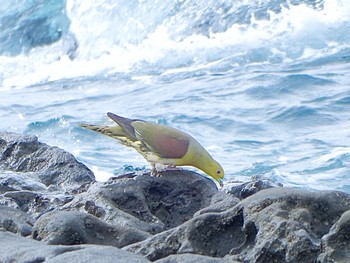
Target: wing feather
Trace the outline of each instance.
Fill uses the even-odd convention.
[[[131,124],[134,128],[136,137],[142,142],[153,152],[162,158],[181,158],[187,153],[190,141],[190,139],[188,135],[176,129],[169,127],[165,126],[142,121],[135,121]]]

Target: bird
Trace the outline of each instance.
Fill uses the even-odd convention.
[[[131,119],[108,112],[107,116],[117,123],[117,126],[102,126],[86,124],[80,124],[79,126],[102,134],[116,139],[123,145],[133,148],[141,154],[151,166],[151,175],[160,176],[163,171],[170,169],[175,169],[179,166],[192,166],[202,171],[211,177],[223,188],[224,171],[222,167],[197,140],[190,135],[173,127],[163,125],[138,119]]]

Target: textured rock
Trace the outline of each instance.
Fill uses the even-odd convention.
[[[0,172],[0,194],[8,192],[17,191],[41,191],[46,190],[47,186],[40,182],[40,180],[35,173],[30,173],[10,172],[6,171],[6,172],[2,171],[4,172]]]
[[[35,221],[31,216],[17,209],[1,205],[0,206],[0,230],[3,230],[19,234],[23,236],[27,236],[31,235],[33,225]]]
[[[161,263],[222,263],[225,261],[222,259],[209,257],[207,256],[198,255],[194,254],[181,254],[179,255],[171,255],[165,258],[156,261],[154,262]],[[235,262],[233,261],[229,261],[233,263]]]
[[[176,228],[156,235],[138,243],[129,246],[124,249],[146,256],[151,260],[156,260],[176,253],[190,253],[218,257],[223,257],[228,254],[235,255],[243,261],[250,262],[314,262],[320,252],[320,241],[323,235],[327,234],[330,228],[345,211],[349,209],[350,199],[349,195],[338,192],[312,192],[300,189],[276,188],[263,190],[245,199],[229,210],[219,213],[206,213],[198,216]]]
[[[318,257],[318,262],[327,262],[348,263],[350,260],[350,211],[346,211],[340,218],[331,228],[327,235],[323,236],[322,241],[322,254]]]
[[[235,206],[240,200],[236,197],[223,191],[218,191],[212,198],[210,205],[200,210],[195,213],[195,216],[207,213],[217,213],[221,212],[226,211]]]
[[[73,199],[73,195],[81,191],[85,191],[86,186],[95,181],[93,173],[84,165],[80,163],[69,153],[56,147],[51,147],[43,143],[39,142],[35,136],[22,136],[11,133],[0,133],[0,204],[19,209],[36,217],[42,214],[65,204]]]
[[[64,194],[57,192],[41,191],[43,192],[19,191],[12,191],[10,192],[6,192],[0,199],[1,203],[5,204],[14,208],[18,208],[22,211],[29,213],[36,217],[44,213],[52,210],[62,206],[73,199],[73,196],[70,194]]]
[[[190,171],[170,171],[163,173],[163,177],[153,177],[148,174],[119,176],[106,182],[95,182],[93,175],[85,166],[76,161],[72,155],[58,148],[41,143],[33,136],[21,136],[9,133],[0,133],[0,262],[147,262],[146,257],[150,260],[160,262],[297,262],[349,262],[350,252],[350,195],[335,191],[313,191],[279,187],[267,180],[257,178],[250,182],[226,186],[223,191],[218,191],[215,184],[210,180]],[[83,243],[96,245],[77,245]]]
[[[126,250],[132,252],[143,255],[152,261],[166,257],[172,254],[178,254],[188,253],[204,255],[214,257],[223,257],[227,254],[229,254],[232,248],[241,246],[245,241],[245,234],[243,229],[242,231],[243,223],[242,211],[235,211],[223,217],[220,213],[209,213],[198,216],[176,228],[161,233],[149,238],[144,241],[125,247]]]
[[[73,155],[57,147],[52,147],[38,141],[37,137],[33,136],[23,136],[12,133],[0,133],[0,167],[5,170],[27,173],[28,172],[34,172],[43,184],[47,186],[54,185],[58,185],[62,186],[74,184],[80,184],[92,182],[95,180],[93,173],[84,165],[76,160]]]
[[[216,185],[210,180],[190,171],[172,171],[163,173],[163,177],[153,177],[148,174],[139,175],[133,178],[117,178],[104,183],[99,183],[95,184],[86,192],[79,195],[70,203],[63,208],[69,210],[79,207],[81,210],[92,211],[100,211],[100,218],[114,225],[126,225],[138,228],[151,233],[156,233],[179,225],[192,218],[197,211],[209,205],[212,197],[217,191]],[[87,200],[92,205],[86,205]]]
[[[235,196],[240,199],[243,199],[248,197],[264,189],[266,189],[275,187],[279,187],[282,185],[278,185],[269,180],[265,179],[261,179],[257,176],[253,178],[252,177],[252,181],[241,183],[235,183],[233,187],[229,187],[225,186],[225,190],[227,190],[227,194],[228,193]],[[232,183],[228,182],[228,186]]]
[[[91,244],[97,244],[121,247],[143,240],[150,236],[148,233],[131,227],[113,226],[106,223],[92,215],[80,212],[72,211],[53,211],[45,214],[37,220],[34,226],[33,237],[38,240],[42,240],[48,244],[60,245]]]
[[[50,245],[30,239],[21,237],[12,233],[0,231],[0,262],[5,263],[10,263],[14,262],[19,263],[37,262],[54,263],[69,262],[82,263],[89,262],[120,263],[144,263],[149,261],[140,256],[112,247],[93,245],[58,246]]]

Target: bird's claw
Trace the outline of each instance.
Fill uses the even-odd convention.
[[[160,177],[162,177],[161,171],[160,173],[156,168],[153,168],[151,171],[151,176]]]

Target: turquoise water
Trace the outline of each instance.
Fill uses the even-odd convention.
[[[124,1],[108,0],[88,1],[24,1],[17,0],[0,7],[0,117],[0,130],[38,135],[39,140],[71,152],[94,171],[98,180],[105,180],[109,177],[126,171],[147,169],[148,165],[137,153],[120,145],[115,140],[78,128],[77,123],[111,124],[105,113],[109,111],[131,118],[138,118],[173,126],[187,132],[199,140],[226,170],[226,181],[235,179],[246,181],[258,175],[282,184],[315,189],[338,189],[350,192],[350,15],[350,1],[216,1]]]

